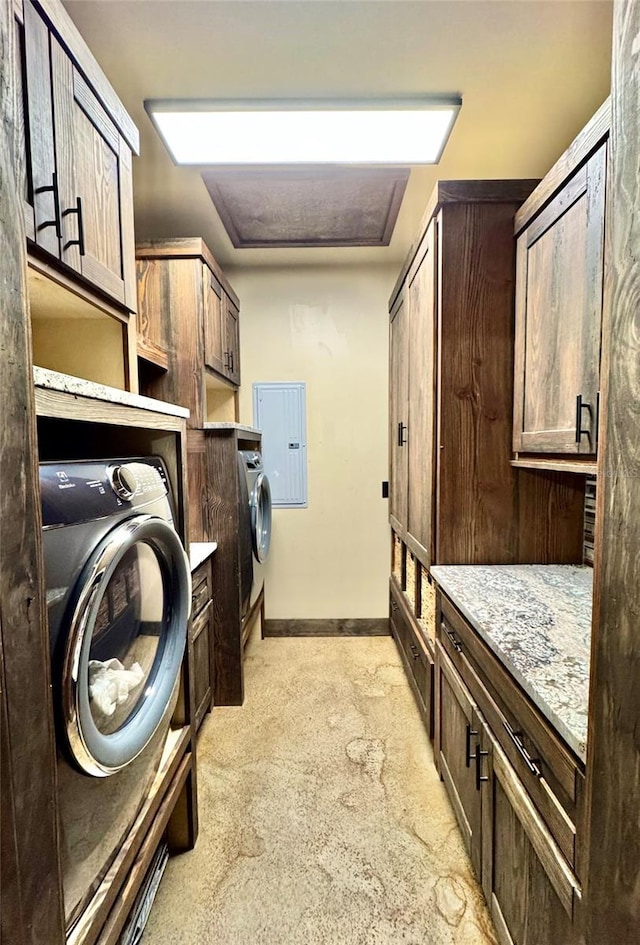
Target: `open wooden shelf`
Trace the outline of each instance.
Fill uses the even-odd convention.
[[[567,472],[584,475],[597,476],[597,463],[593,461],[550,459],[520,458],[511,461],[511,466],[518,468],[546,471]]]

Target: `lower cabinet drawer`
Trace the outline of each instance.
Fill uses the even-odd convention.
[[[401,596],[396,593],[392,583],[390,598],[390,619],[391,631],[399,647],[407,673],[418,702],[430,738],[433,738],[433,659],[429,650],[419,631],[415,628]]]

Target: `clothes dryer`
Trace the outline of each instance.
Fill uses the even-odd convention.
[[[45,463],[40,465],[44,558],[55,715],[63,880],[66,926],[71,928],[89,902],[131,828],[159,766],[176,700],[191,601],[190,569],[183,546],[174,526],[168,474],[160,457]]]

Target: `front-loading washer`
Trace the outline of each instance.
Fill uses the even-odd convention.
[[[187,557],[174,525],[169,481],[163,462],[159,457],[44,463],[40,464],[43,522],[43,543],[57,745],[57,767],[65,921],[70,930],[89,903],[132,826],[160,764],[177,695],[191,601],[190,571]]]
[[[241,591],[243,617],[248,613],[264,588],[264,570],[270,549],[272,525],[272,512],[271,491],[268,477],[264,471],[262,457],[259,451],[238,451],[240,509],[239,524],[240,531]]]

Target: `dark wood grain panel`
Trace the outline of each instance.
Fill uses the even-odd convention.
[[[359,636],[380,636],[389,634],[388,619],[384,618],[338,618],[316,619],[267,619],[263,628],[263,637],[317,637],[336,636],[340,637]]]
[[[640,33],[640,4],[626,0],[615,5],[612,86],[613,111],[609,243],[610,306],[604,313],[603,387],[602,401],[605,406],[601,430],[596,525],[595,586],[587,779],[590,802],[590,836],[588,844],[587,935],[588,945],[612,945],[636,940],[640,923],[640,895],[637,866],[640,859],[640,743],[637,735],[640,722],[640,689],[637,684],[640,661],[640,636],[638,632],[638,560],[640,545],[640,418],[637,411],[640,397],[638,312],[640,308],[640,179],[638,175],[638,142],[640,131],[640,74],[638,70],[638,37]]]
[[[212,560],[212,579],[215,590],[213,600],[213,638],[215,671],[214,705],[242,705],[244,695],[243,650],[241,632],[240,552],[238,536],[238,473],[237,456],[238,444],[236,431],[226,431],[218,436],[215,432],[205,432],[206,475],[208,483],[215,483],[215,488],[208,488],[206,494],[206,514],[212,540],[218,541],[218,548]],[[208,540],[203,536],[197,536],[195,540]]]
[[[510,468],[511,446],[514,273],[513,220],[515,203],[483,204],[466,203],[446,206],[439,234],[439,244],[443,262],[438,333],[440,365],[436,561],[440,563],[509,563],[517,561],[517,488],[515,472]]]
[[[539,183],[538,179],[524,180],[514,179],[512,180],[465,180],[459,181],[445,180],[437,182],[428,203],[417,231],[418,235],[411,246],[390,297],[389,306],[392,308],[405,280],[416,263],[416,259],[424,235],[431,221],[443,207],[450,203],[494,203],[505,202],[521,206]]]
[[[542,563],[573,564],[582,563],[583,518],[585,483],[584,477],[569,473],[552,471],[517,469],[518,532],[518,559],[520,563]]]
[[[0,205],[0,295],[2,315],[0,322],[0,388],[2,392],[3,420],[0,437],[0,625],[3,671],[1,680],[2,816],[1,862],[2,878],[2,939],[12,945],[63,945],[64,931],[56,815],[55,758],[48,636],[42,572],[41,526],[28,310],[26,299],[26,242],[22,219],[22,203],[14,175],[19,144],[15,76],[18,67],[13,6],[0,4],[0,56],[4,65],[0,73]],[[6,893],[12,897],[5,916]]]

